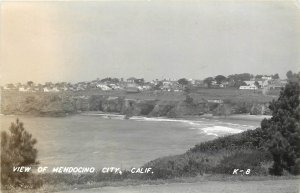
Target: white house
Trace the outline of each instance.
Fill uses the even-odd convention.
[[[57,87],[52,88],[47,87],[43,88],[43,91],[46,92],[59,92],[59,91]]]
[[[150,90],[151,88],[151,86],[149,85],[143,85],[142,88],[142,90]]]
[[[272,77],[270,76],[264,76],[260,79],[267,80],[272,80]]]
[[[46,87],[44,89],[43,87],[43,92],[50,92],[51,89],[50,89]]]
[[[24,86],[18,88],[20,89],[17,89],[21,92],[28,92],[29,90],[29,88],[23,87]]]
[[[53,87],[51,91],[54,92],[59,92],[59,89],[56,87],[54,87],[54,89]]]
[[[107,90],[112,90],[109,86],[102,84],[97,84],[96,87],[102,89],[100,90],[109,91]]]
[[[254,89],[255,86],[256,88],[257,89],[258,89],[256,84],[254,83],[257,82],[259,86],[259,87],[263,87],[265,82],[267,81],[256,81],[252,80],[254,81],[244,81],[244,83],[249,87],[245,87],[245,86],[242,88],[247,89]],[[252,88],[247,88],[250,87]]]
[[[254,90],[258,89],[257,86],[253,85],[248,85],[250,86],[240,86],[239,89],[244,90]]]

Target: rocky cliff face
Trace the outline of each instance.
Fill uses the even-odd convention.
[[[133,116],[135,115],[157,117],[162,116],[173,117],[173,118],[191,115],[200,115],[206,113],[212,113],[215,115],[228,115],[233,114],[248,113],[256,115],[263,114],[271,114],[267,104],[246,103],[236,104],[226,104],[210,103],[204,100],[198,101],[194,101],[190,98],[187,100],[171,101],[173,100],[149,100],[129,99],[123,96],[118,96],[116,97],[99,95],[85,96],[75,96],[63,94],[43,93],[21,93],[23,94],[2,93],[1,108],[1,113],[6,114],[24,114],[40,116],[62,116],[84,111],[96,111],[111,112],[125,114],[129,116]]]

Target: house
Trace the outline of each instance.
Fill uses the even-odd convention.
[[[171,91],[172,87],[172,82],[167,80],[164,80],[162,83],[162,89],[161,87],[162,90]]]
[[[255,85],[255,82],[257,81],[252,80],[248,81],[244,81],[244,82],[247,86],[251,86]],[[259,85],[259,81],[256,82],[258,82]]]
[[[259,88],[255,85],[248,85],[250,86],[246,85],[248,86],[240,86],[239,89],[244,90],[255,90]]]
[[[268,81],[257,81],[251,80],[249,81],[244,81],[244,82],[246,85],[239,89],[256,89],[261,88],[266,84],[264,83]],[[257,88],[254,88],[255,87]]]
[[[127,83],[135,83],[136,78],[132,77],[131,77],[127,79]]]
[[[212,82],[211,80],[211,85],[214,86],[218,86],[217,82],[218,81],[214,80]]]
[[[18,90],[16,86],[12,84],[7,84],[1,89],[6,90]]]
[[[106,91],[111,90],[112,90],[110,87],[104,84],[97,84],[96,87],[101,89],[102,90]]]
[[[261,79],[266,80],[272,80],[272,76],[262,76]]]
[[[59,92],[59,91],[58,87],[53,87],[55,88],[52,88],[51,92]]]
[[[142,86],[142,90],[149,90],[153,87],[151,85],[147,84]]]
[[[189,79],[188,81],[193,85],[195,85],[196,81],[195,79]]]
[[[51,89],[52,88],[45,87],[44,89],[43,87],[43,92],[52,92],[50,91]]]
[[[132,82],[139,84],[140,85],[144,84],[144,82],[145,82],[143,78],[139,78],[141,79],[136,79]]]
[[[129,82],[131,83],[126,83],[125,87],[136,87],[139,86],[135,83],[133,83]]]
[[[65,85],[64,87],[61,87],[60,90],[63,91],[68,91],[68,89]]]
[[[269,84],[270,80],[263,80],[261,86],[263,88],[267,87]]]
[[[229,83],[228,81],[222,81],[220,85],[219,83],[219,87],[221,88],[225,88],[228,87]]]
[[[210,103],[222,104],[224,101],[220,99],[208,99],[207,102]]]
[[[43,92],[59,92],[59,89],[56,87],[53,88],[49,87],[44,87],[43,90]]]
[[[18,90],[21,92],[28,92],[30,89],[24,86],[21,86],[21,88],[20,86]]]
[[[109,84],[109,87],[113,89],[114,90],[122,89],[119,87],[121,86],[119,86],[115,84]]]
[[[195,80],[195,86],[201,87],[205,87],[205,84],[203,80]]]
[[[286,83],[287,85],[287,80],[282,80],[278,79],[276,80],[270,81],[269,86],[268,84],[267,89],[272,90],[278,90],[284,87],[285,87]]]
[[[42,92],[43,90],[42,86],[38,85],[40,86],[35,86],[33,89],[33,91],[38,92]]]

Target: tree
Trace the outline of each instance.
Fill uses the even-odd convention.
[[[10,89],[11,89],[15,88],[14,84],[13,84],[10,83],[5,86]]]
[[[190,85],[186,85],[188,86],[185,86],[183,90],[185,94],[189,94],[192,90],[192,87]]]
[[[269,107],[272,112],[272,118],[268,119],[264,119],[261,124],[261,128],[263,140],[265,144],[264,146],[271,152],[273,159],[273,165],[270,169],[270,173],[274,175],[282,175],[284,170],[296,175],[300,173],[300,118],[299,95],[300,90],[298,82],[289,82],[281,92],[279,97],[277,101],[272,101]]]
[[[280,79],[279,75],[278,74],[277,72],[276,74],[272,75],[272,79]]]
[[[262,75],[256,75],[255,78],[257,80],[262,78],[264,76]]]
[[[289,80],[293,78],[293,73],[290,69],[286,74],[286,75]]]
[[[156,85],[155,85],[153,89],[156,90],[160,90],[163,85],[163,82],[162,81],[158,81]]]
[[[135,79],[134,82],[139,85],[143,85],[145,81],[144,82],[144,78],[140,78],[142,79]]]
[[[183,78],[182,78],[178,80],[178,83],[183,86],[184,86],[188,85],[189,81],[187,79]]]
[[[260,88],[260,85],[258,81],[255,81],[254,84],[257,88]]]
[[[17,119],[15,123],[11,123],[9,130],[9,134],[4,130],[1,134],[1,184],[5,187],[13,186],[26,187],[36,187],[42,184],[37,181],[34,182],[32,174],[26,172],[22,173],[18,172],[13,172],[13,167],[29,166],[38,164],[37,157],[37,149],[33,147],[37,142],[37,140],[32,138],[32,135],[27,132],[24,128],[22,123]]]
[[[226,77],[222,75],[218,75],[215,77],[215,81],[216,80],[218,84],[220,84],[227,79],[226,78]]]
[[[207,77],[206,80],[205,78],[203,82],[206,84],[207,84],[208,88],[210,88],[212,84],[212,83],[215,79],[212,77]]]
[[[28,81],[27,84],[29,87],[32,87],[34,83],[33,81]]]
[[[99,81],[103,83],[107,82],[111,82],[112,80],[112,78],[111,77],[107,77],[107,78],[102,79]]]
[[[293,82],[298,82],[299,84],[300,78],[300,73],[299,71],[297,75],[297,73],[293,73],[291,70],[286,73],[286,74],[288,81]]]
[[[249,81],[252,77],[253,79],[253,75],[248,73],[241,73],[243,74],[238,74],[230,75],[229,74],[228,79],[233,80],[236,82],[239,81]]]
[[[193,104],[193,100],[194,102],[193,98],[194,97],[192,97],[188,94],[187,94],[185,99],[184,102],[186,102],[188,104]]]

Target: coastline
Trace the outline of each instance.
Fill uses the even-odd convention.
[[[265,118],[270,118],[273,116],[269,115],[259,115],[243,114],[236,114],[225,116],[215,116],[211,114],[205,114],[200,116],[201,117],[209,119],[223,119],[227,120],[225,119],[232,120],[241,120],[256,121],[260,121],[264,119]]]
[[[264,118],[268,118],[266,119],[273,117],[270,115],[261,115],[241,114],[236,114],[225,116],[218,116],[211,114],[202,114],[204,115],[190,116],[182,116],[174,118],[175,117],[157,116],[131,116],[134,118],[138,117],[147,118],[157,119],[176,120],[192,120],[196,121],[200,119],[210,119],[215,120],[219,119],[224,120],[236,120],[255,121],[260,121],[264,119]],[[101,111],[88,111],[84,112],[78,113],[79,115],[88,116],[106,116],[119,117],[126,116],[125,114],[117,113],[109,113]]]

